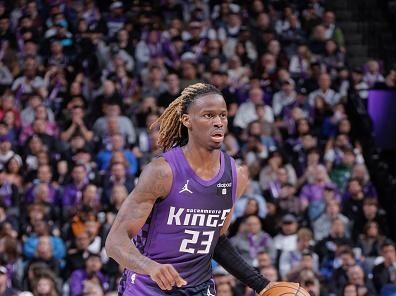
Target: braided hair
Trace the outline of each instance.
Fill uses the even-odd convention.
[[[158,145],[165,151],[175,146],[183,146],[187,144],[188,140],[188,135],[187,128],[182,124],[181,119],[182,115],[187,113],[187,111],[192,102],[197,98],[209,94],[217,94],[222,95],[220,91],[213,85],[205,83],[196,83],[185,88],[179,97],[174,100],[165,110],[161,116],[151,125],[150,129],[159,124],[159,134]]]

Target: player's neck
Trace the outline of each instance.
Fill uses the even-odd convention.
[[[220,150],[214,150],[210,151],[204,148],[201,148],[195,145],[187,144],[182,148],[186,158],[190,164],[193,169],[199,167],[204,169],[207,168],[211,169],[215,168],[220,165]]]

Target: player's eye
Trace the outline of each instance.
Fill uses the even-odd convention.
[[[208,113],[203,115],[205,117],[203,118],[209,119],[213,118],[213,114]]]

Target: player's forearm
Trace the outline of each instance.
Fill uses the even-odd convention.
[[[155,262],[150,259],[142,255],[136,247],[131,241],[126,232],[123,236],[116,233],[112,234],[110,233],[106,241],[105,248],[108,256],[112,258],[120,265],[133,271],[137,273],[144,274],[148,274],[149,266]]]
[[[266,279],[256,270],[246,262],[232,245],[228,239],[228,238],[223,235],[221,235],[215,249],[213,259],[214,259],[227,270],[227,271],[238,279],[261,295],[266,287],[270,282]]]

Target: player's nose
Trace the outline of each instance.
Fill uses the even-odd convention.
[[[216,116],[213,121],[213,125],[216,127],[223,127],[224,125],[223,120],[222,122],[221,116]]]

